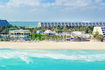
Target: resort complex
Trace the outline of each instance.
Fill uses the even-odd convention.
[[[0,70],[105,70],[105,0],[0,0]]]
[[[100,50],[105,49],[104,44],[105,46],[105,43],[100,43],[105,41],[105,28],[103,22],[101,26],[101,24],[95,25],[92,24],[93,26],[88,26],[87,23],[84,23],[85,26],[81,25],[75,26],[77,25],[73,26],[68,26],[67,27],[66,22],[64,26],[59,26],[59,23],[56,22],[58,26],[50,27],[51,26],[46,26],[44,27],[40,26],[40,22],[39,25],[37,27],[33,27],[17,26],[12,24],[11,21],[9,24],[7,20],[1,20],[0,24],[2,24],[2,26],[0,28],[0,42],[1,40],[0,45],[1,45],[0,48],[6,48],[23,49],[97,49],[95,50],[102,49]],[[90,25],[91,25],[91,23],[89,23]],[[53,25],[52,23],[51,25]],[[101,44],[101,48],[100,46]]]
[[[1,30],[0,35],[1,33],[0,38],[0,40],[3,41],[7,40],[8,41],[24,40],[26,41],[31,40],[37,40],[44,41],[42,40],[58,41],[89,41],[94,38],[94,39],[103,41],[105,36],[105,27],[104,29],[105,24],[104,22],[96,23],[81,22],[80,24],[80,22],[76,23],[73,23],[69,22],[71,23],[56,22],[52,23],[54,22],[44,22],[38,23],[38,27],[34,27],[30,28],[21,26],[13,26],[13,25],[8,23],[8,21],[4,20],[0,20],[0,26],[1,24],[0,32]]]

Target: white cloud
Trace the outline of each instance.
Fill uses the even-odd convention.
[[[0,4],[0,8],[3,8],[5,6],[1,5]]]
[[[7,4],[7,6],[12,7],[21,7],[22,5],[33,6],[39,6],[40,4],[40,0],[10,0]]]
[[[68,6],[71,7],[69,6],[73,7],[77,7],[88,6],[91,2],[91,0],[56,0],[56,5],[61,6]]]
[[[2,8],[2,5],[0,5],[0,8]]]
[[[95,0],[96,3],[98,3],[102,2],[102,0]]]
[[[56,0],[55,3],[42,3],[41,0],[9,0],[9,3],[8,1],[7,6],[12,7],[20,7],[24,5],[35,7],[33,6],[40,6],[44,7],[55,6],[64,6],[75,7],[79,7],[88,6],[91,2],[91,0]],[[97,0],[97,1],[98,1],[99,0]]]
[[[46,3],[44,2],[43,4],[42,0],[10,0],[4,5],[7,7],[16,7],[29,6],[34,8],[35,7],[52,7],[50,6],[55,7],[59,7],[57,8],[62,7],[69,9],[75,8],[79,8],[83,7],[81,8],[89,7],[87,8],[92,7],[96,5],[97,6],[96,4],[98,4],[98,7],[100,5],[101,6],[105,5],[103,2],[102,4],[102,0],[56,0],[55,2],[49,3],[48,2]],[[0,7],[2,7],[1,5]]]

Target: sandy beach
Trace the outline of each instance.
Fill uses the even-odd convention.
[[[20,49],[80,49],[83,50],[81,49],[90,50],[105,50],[105,42],[61,42],[47,41],[43,41],[41,42],[0,42],[0,48],[5,48]]]

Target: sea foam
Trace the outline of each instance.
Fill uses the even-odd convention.
[[[44,50],[0,50],[0,57],[1,61],[3,59],[19,59],[26,62],[27,63],[29,63],[33,61],[31,58],[46,58],[57,59],[55,60],[59,59],[66,60],[71,60],[76,61],[74,60],[78,61],[76,60],[81,61],[91,62],[98,61],[104,61],[105,59],[105,52],[104,51],[102,52],[92,51],[94,52],[90,51],[80,51],[76,50],[72,51],[70,50],[62,51],[64,50],[59,51],[55,50],[57,51],[50,50],[52,51]]]

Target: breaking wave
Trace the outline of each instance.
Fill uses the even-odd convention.
[[[99,52],[95,51],[84,51],[80,50],[82,51],[74,50],[75,51],[71,50],[73,51],[69,50],[66,50],[62,51],[64,50],[57,51],[59,50],[52,51],[54,50],[47,51],[49,50],[0,50],[0,59],[22,59],[20,60],[27,62],[25,63],[29,63],[33,61],[33,59],[31,59],[32,57],[35,58],[46,58],[57,59],[70,60],[77,61],[75,60],[82,61],[92,62],[97,61],[104,61],[105,59],[105,52],[103,51],[104,52],[100,51],[102,52],[98,51]]]

